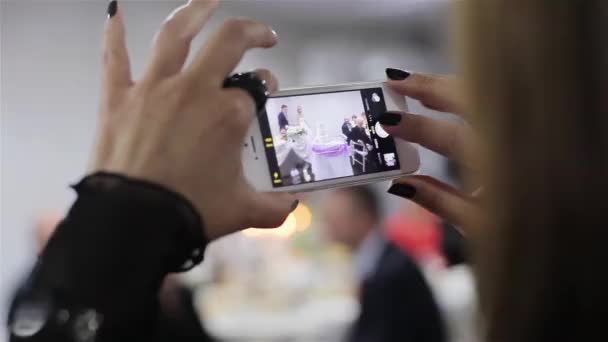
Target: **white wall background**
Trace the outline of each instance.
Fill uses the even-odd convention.
[[[7,300],[24,271],[33,260],[34,252],[31,230],[34,219],[43,211],[55,208],[66,209],[74,198],[68,186],[83,175],[95,125],[99,86],[99,49],[107,2],[99,0],[0,0],[0,82],[1,86],[0,145],[0,203],[0,322],[4,319]],[[228,15],[251,16],[271,23],[280,35],[280,45],[269,51],[256,51],[248,54],[239,69],[248,70],[258,66],[273,69],[283,86],[377,80],[384,78],[384,68],[390,66],[441,73],[451,69],[445,57],[445,9],[427,5],[437,1],[415,0],[292,1],[256,0],[228,0],[195,43],[195,49],[213,27]],[[180,1],[123,1],[121,3],[126,15],[130,52],[134,73],[140,75],[154,33],[163,19]],[[443,167],[443,160],[426,151],[423,156],[423,173],[441,174]],[[393,198],[386,197],[387,208],[394,208],[402,203]],[[429,113],[414,103],[411,110]]]
[[[271,131],[273,136],[279,136],[278,114],[281,110],[281,106],[284,104],[288,106],[288,119],[291,125],[297,125],[297,107],[301,105],[304,118],[312,130],[313,137],[317,135],[317,128],[319,124],[323,124],[329,137],[341,136],[342,132],[341,127],[344,122],[345,117],[349,118],[353,115],[358,115],[364,112],[364,107],[359,90],[354,92],[346,92],[326,94],[322,94],[284,98],[270,99],[267,106]]]

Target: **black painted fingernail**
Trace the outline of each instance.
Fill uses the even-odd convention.
[[[394,184],[389,188],[388,193],[401,197],[408,199],[412,199],[416,194],[416,189],[412,186],[408,184],[399,183],[395,183],[397,184]]]
[[[399,124],[401,122],[402,116],[400,113],[388,112],[384,112],[386,113],[381,114],[378,120],[382,125],[391,126],[395,126]]]
[[[114,0],[109,3],[107,11],[108,18],[112,18],[116,13],[118,8],[116,0]]]
[[[404,80],[410,76],[411,74],[408,72],[403,70],[392,68],[387,68],[386,70],[386,74],[390,80]]]
[[[295,211],[299,204],[299,200],[295,200],[292,205],[291,208],[291,212]]]

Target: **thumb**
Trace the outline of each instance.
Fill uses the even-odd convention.
[[[274,228],[278,227],[286,220],[287,216],[297,208],[299,201],[292,195],[288,193],[270,192],[252,192],[250,203],[250,214],[249,221],[254,228]]]

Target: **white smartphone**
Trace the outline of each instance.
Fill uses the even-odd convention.
[[[378,117],[388,110],[407,111],[406,98],[396,94],[381,82],[315,87],[283,90],[273,95],[250,128],[245,140],[242,160],[247,180],[259,191],[303,192],[334,187],[357,185],[397,178],[402,175],[415,173],[419,169],[420,161],[417,147],[410,143],[390,137],[377,121]]]

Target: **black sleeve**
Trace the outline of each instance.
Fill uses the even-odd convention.
[[[74,187],[79,197],[50,240],[24,286],[14,299],[9,316],[9,329],[12,341],[64,341],[87,342],[148,341],[152,339],[159,314],[158,292],[164,277],[170,272],[186,270],[201,262],[206,244],[201,218],[189,202],[180,195],[155,184],[106,173],[98,173],[84,179]]]

